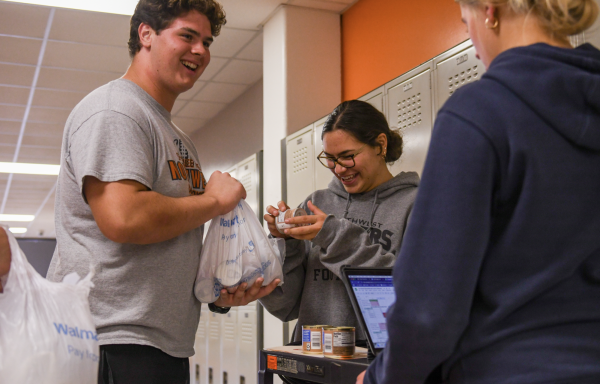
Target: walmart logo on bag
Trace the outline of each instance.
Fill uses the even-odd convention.
[[[53,323],[56,329],[59,334],[63,333],[63,334],[82,339],[87,338],[85,339],[90,339],[98,341],[97,335],[98,334],[92,331],[86,330],[70,327],[66,324],[59,324]]]
[[[236,225],[240,225],[244,224],[246,220],[245,218],[239,219],[238,215],[237,215],[232,219],[230,220],[222,218],[220,220],[220,226],[225,227],[232,227]]]

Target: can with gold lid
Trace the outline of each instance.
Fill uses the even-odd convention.
[[[303,353],[310,354],[323,354],[323,346],[322,342],[323,338],[323,328],[329,328],[329,325],[303,325],[302,328],[302,337]]]
[[[285,234],[285,229],[294,228],[298,226],[304,226],[303,224],[297,225],[299,224],[286,224],[284,219],[290,219],[294,217],[305,216],[308,214],[304,209],[300,208],[296,208],[294,209],[289,209],[285,211],[280,211],[279,215],[275,218],[276,228],[281,234]]]
[[[353,356],[355,352],[355,327],[327,327],[323,329],[323,354],[328,357],[345,358],[349,358]]]

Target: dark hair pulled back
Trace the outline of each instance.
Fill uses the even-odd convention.
[[[144,23],[148,25],[158,34],[165,29],[177,18],[194,10],[206,16],[211,24],[211,32],[214,37],[218,36],[222,27],[226,22],[226,16],[223,8],[221,4],[214,0],[140,0],[137,5],[133,15],[130,21],[130,37],[128,43],[130,57],[134,57],[136,53],[140,51],[141,47],[138,31],[140,23]]]
[[[346,131],[359,141],[374,148],[382,146],[375,140],[382,132],[386,135],[388,144],[386,153],[385,162],[390,163],[396,161],[401,157],[403,148],[403,140],[399,133],[391,130],[384,115],[369,103],[358,100],[350,100],[344,102],[337,106],[329,116],[323,128],[322,139],[326,133],[340,129]]]

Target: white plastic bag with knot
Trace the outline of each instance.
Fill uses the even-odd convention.
[[[215,217],[211,223],[202,249],[199,268],[195,284],[195,295],[199,301],[206,303],[212,303],[219,297],[221,289],[237,286],[245,282],[250,286],[260,277],[264,278],[263,286],[267,285],[277,278],[283,282],[282,262],[278,244],[282,239],[272,239],[268,238],[256,215],[245,200],[241,200],[231,213]]]
[[[50,282],[38,274],[28,262],[13,235],[5,228],[9,241],[12,258],[8,275],[3,277],[4,292],[0,294],[0,382],[8,384],[96,384],[98,379],[99,349],[96,331],[89,308],[88,295],[93,285],[91,281],[93,273],[81,280],[74,273],[64,278],[76,284]]]

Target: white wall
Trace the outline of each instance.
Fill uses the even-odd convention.
[[[203,127],[190,136],[197,149],[200,162],[207,181],[214,170],[224,171],[249,156],[263,149],[263,83],[261,79],[229,105]]]

